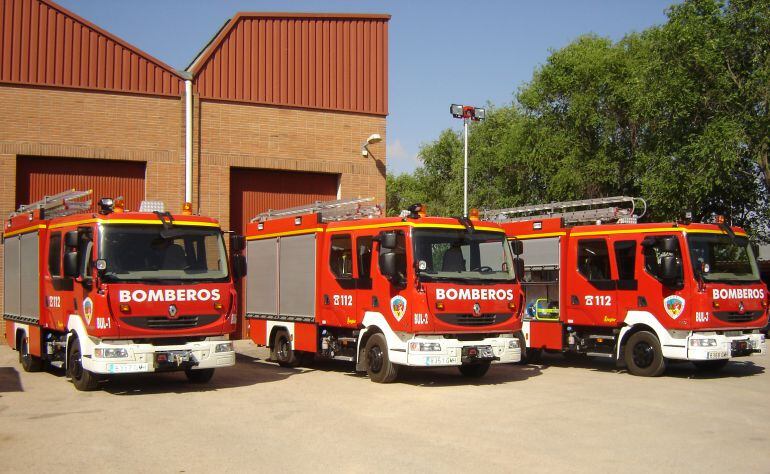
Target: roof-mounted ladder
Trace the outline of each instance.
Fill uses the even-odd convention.
[[[549,203],[540,205],[530,205],[511,208],[487,210],[482,211],[484,219],[500,223],[549,218],[563,218],[565,225],[570,225],[601,222],[634,223],[646,213],[646,203],[644,199],[626,196],[616,196],[612,197]],[[639,203],[643,208],[641,214],[635,215]]]
[[[92,190],[80,191],[72,189],[50,196],[45,196],[41,199],[30,204],[20,205],[18,209],[9,216],[14,217],[21,214],[40,210],[40,215],[41,219],[46,219],[65,216],[88,211],[91,207],[92,200],[74,202],[79,199],[92,195]]]
[[[314,213],[318,213],[322,222],[338,221],[378,217],[382,215],[381,207],[378,205],[367,204],[375,199],[370,197],[368,198],[347,199],[327,201],[315,201],[314,203],[280,210],[269,210],[258,215],[251,220],[251,222],[262,222],[275,219]]]

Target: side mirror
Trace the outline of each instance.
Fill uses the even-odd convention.
[[[73,231],[68,231],[65,235],[65,237],[64,242],[65,242],[65,246],[70,248],[74,247],[78,247],[78,231],[76,230],[71,230]]]
[[[673,253],[678,251],[678,242],[676,238],[677,237],[669,236],[661,239],[661,250],[665,252],[669,252]]]
[[[381,248],[386,249],[393,249],[397,248],[397,235],[396,231],[384,231],[379,233],[378,238]]]
[[[63,269],[65,277],[76,278],[79,276],[78,261],[78,255],[77,251],[69,251],[64,254],[63,263]]]
[[[232,273],[235,280],[240,279],[246,276],[247,272],[246,256],[239,254],[232,256]]]
[[[680,266],[675,256],[666,256],[661,258],[661,277],[664,281],[669,282],[674,282],[679,278],[680,274]]]
[[[245,237],[243,235],[232,233],[234,234],[230,234],[230,251],[234,254],[242,252],[245,249],[246,245]]]
[[[524,250],[523,246],[523,242],[520,240],[513,240],[510,242],[512,253],[517,256],[518,256],[522,255]]]
[[[396,258],[397,256],[395,252],[388,252],[384,253],[380,253],[379,258],[379,265],[381,274],[386,277],[392,281],[397,275],[397,262]]]

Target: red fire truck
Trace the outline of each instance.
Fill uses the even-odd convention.
[[[253,342],[271,347],[271,357],[284,367],[299,364],[304,357],[313,356],[355,362],[358,371],[366,371],[372,381],[385,383],[395,380],[400,366],[457,366],[464,376],[483,377],[492,362],[517,362],[520,358],[519,340],[513,335],[520,330],[523,295],[515,278],[515,262],[501,226],[476,219],[427,217],[416,204],[402,217],[382,218],[379,207],[370,205],[371,198],[326,202],[258,215],[247,227],[246,250],[250,273],[246,283],[246,316]]]
[[[237,313],[235,292],[220,228],[214,219],[192,215],[188,204],[180,216],[163,211],[161,202],[144,202],[139,212],[125,211],[121,200],[101,199],[98,214],[90,212],[91,201],[82,201],[92,192],[71,190],[19,208],[5,223],[3,238],[4,262],[4,309],[5,333],[9,345],[19,351],[20,364],[27,371],[41,370],[45,363],[64,368],[78,390],[93,390],[106,374],[184,370],[191,382],[207,382],[216,368],[234,365],[235,359],[232,343],[226,336],[233,330]]]
[[[768,293],[760,279],[754,254],[744,231],[721,223],[701,224],[685,222],[637,223],[635,211],[643,201],[623,196],[617,197],[485,211],[485,217],[501,224],[510,239],[523,243],[525,267],[523,282],[527,305],[523,326],[526,356],[538,356],[543,350],[610,358],[624,362],[631,374],[656,377],[664,372],[667,361],[690,361],[701,370],[719,370],[732,358],[766,353],[765,336],[759,331],[767,322]]]

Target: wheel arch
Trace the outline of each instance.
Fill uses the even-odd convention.
[[[15,336],[15,350],[20,351],[22,339],[26,337],[27,337],[27,330],[23,327],[18,327],[17,325],[16,330],[14,338]]]

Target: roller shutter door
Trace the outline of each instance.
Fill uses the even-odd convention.
[[[137,210],[145,195],[145,162],[89,159],[22,157],[18,157],[17,164],[16,206],[40,199],[46,195],[52,195],[68,189],[93,190],[93,211],[101,197],[116,197],[123,196],[127,209]]]

